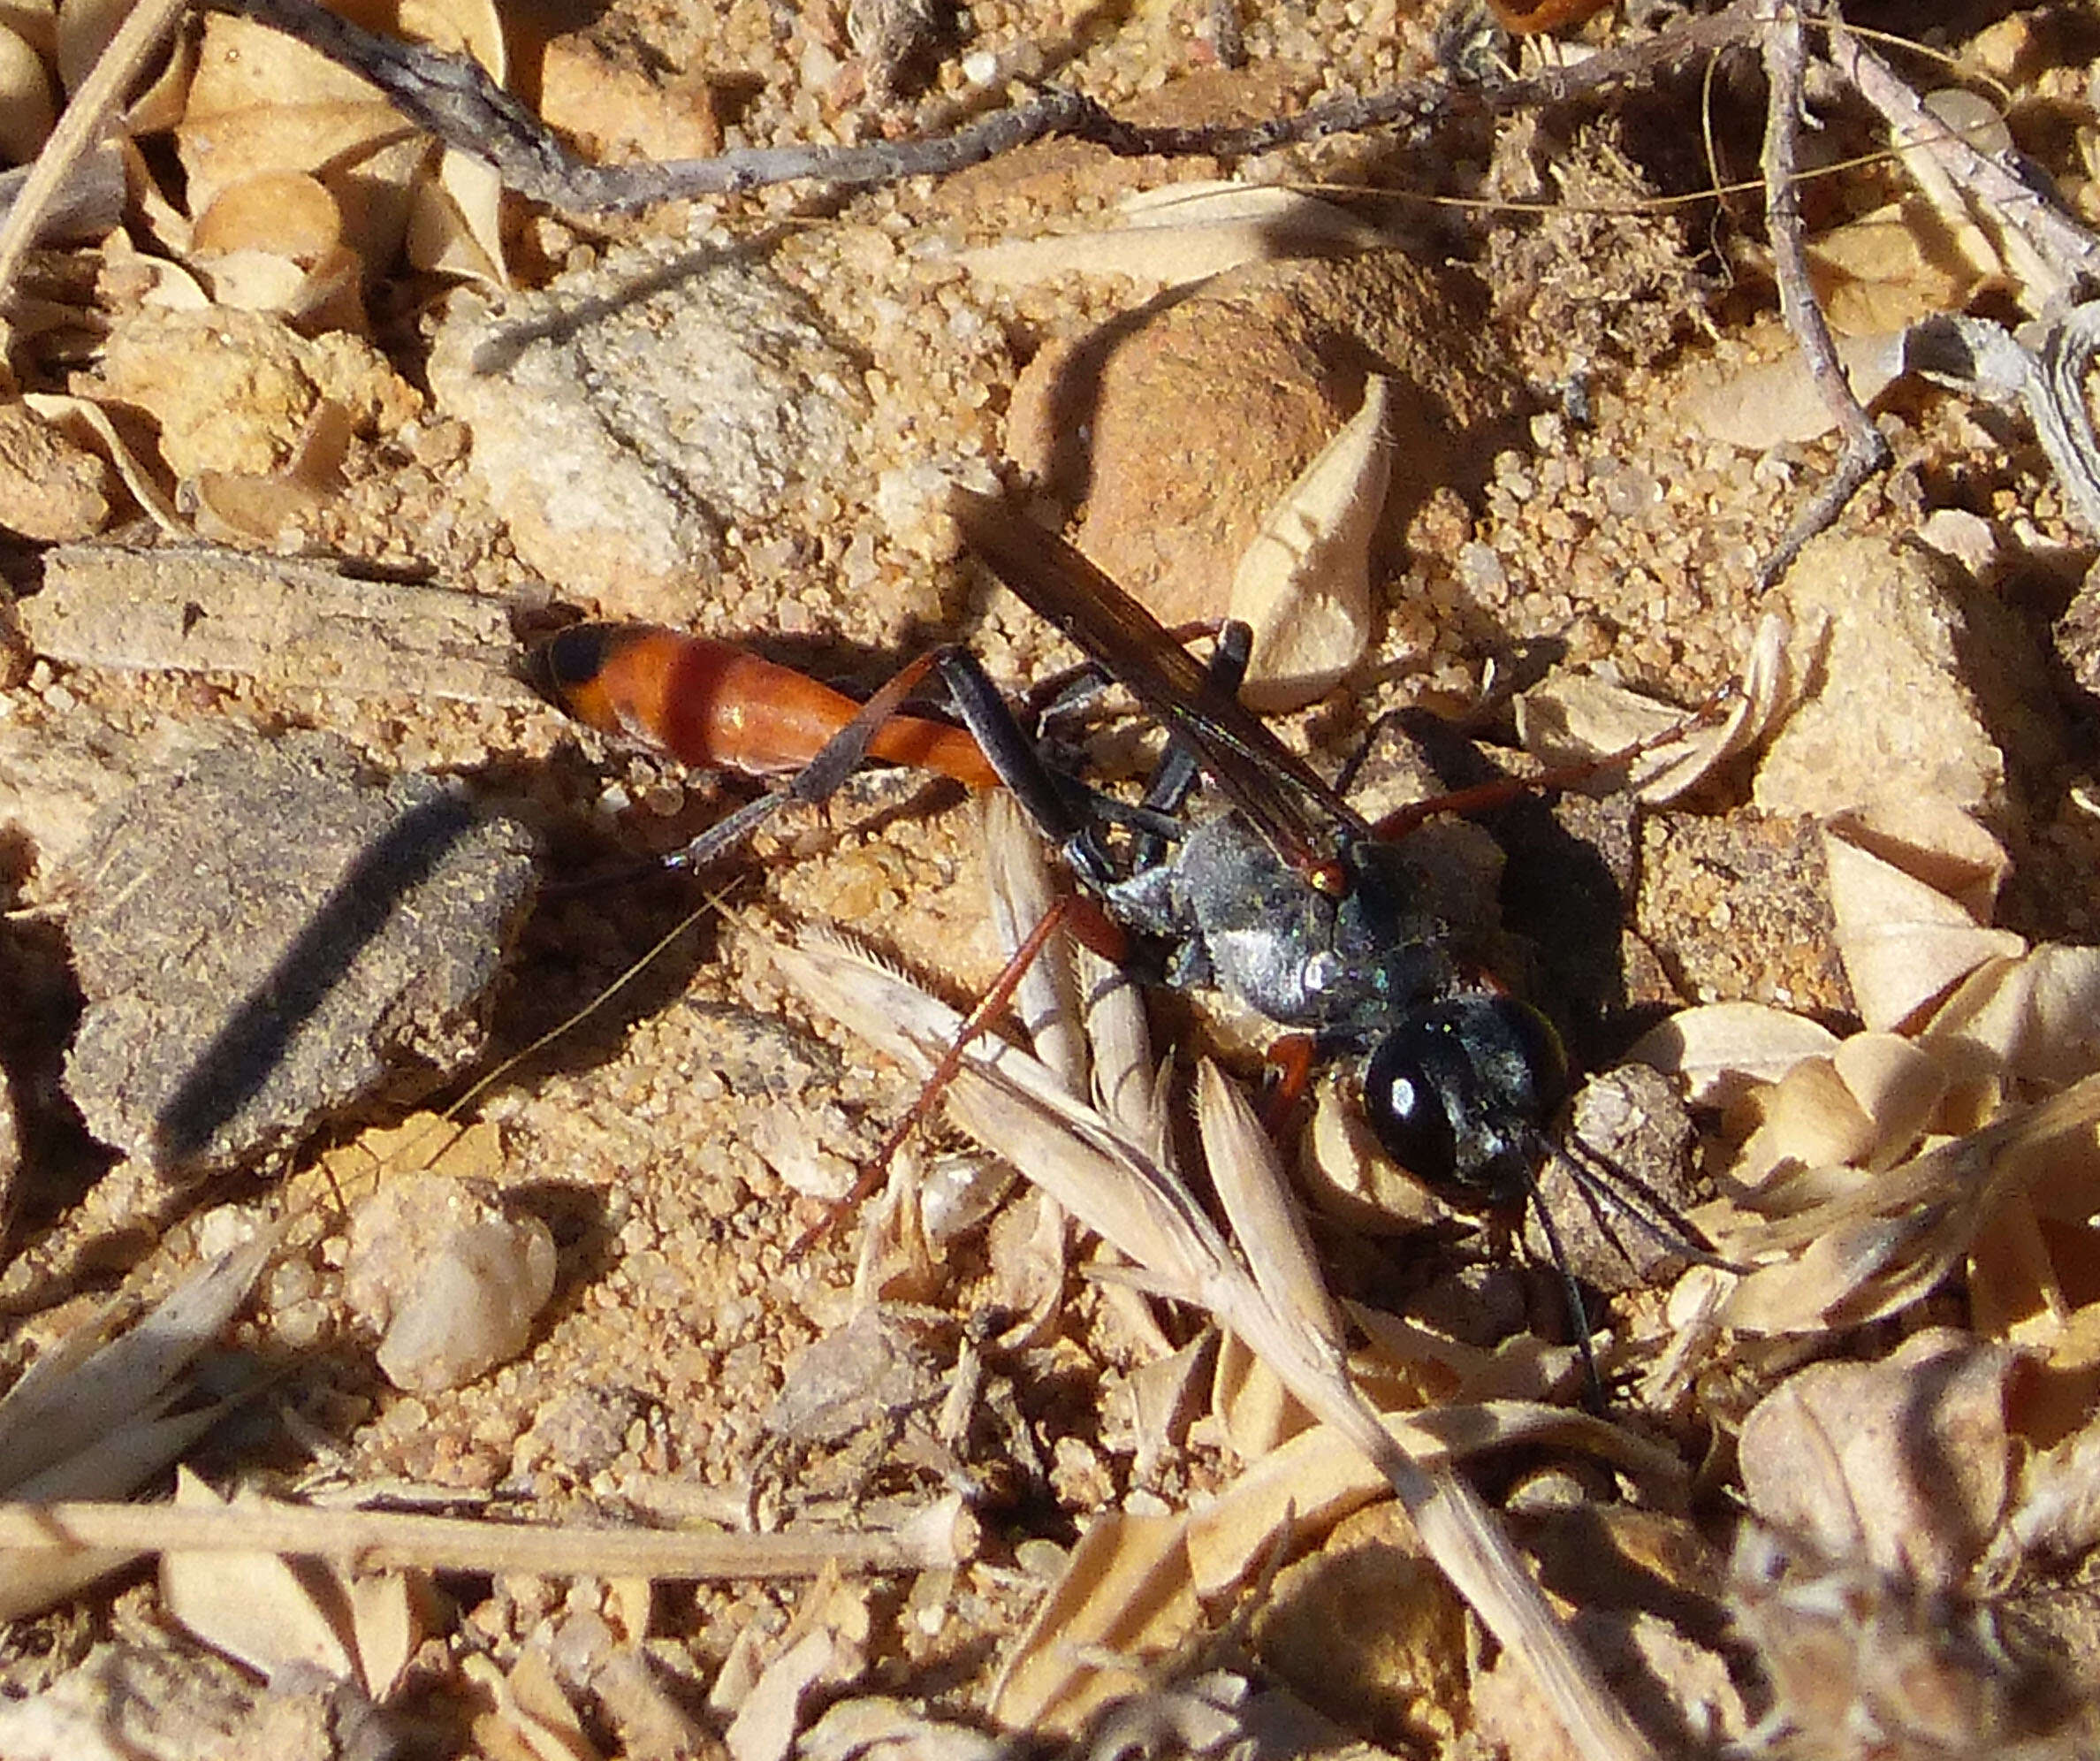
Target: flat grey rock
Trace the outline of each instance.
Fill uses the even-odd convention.
[[[424,1086],[475,1060],[485,1041],[479,1011],[534,888],[531,837],[514,821],[485,816],[456,792],[424,776],[366,781],[349,746],[328,734],[294,733],[271,742],[246,735],[205,749],[147,780],[98,815],[72,864],[70,933],[87,1008],[66,1061],[65,1086],[95,1135],[164,1173],[192,1175],[255,1163],[376,1093]]]

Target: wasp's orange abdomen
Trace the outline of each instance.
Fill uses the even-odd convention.
[[[648,625],[585,623],[560,632],[540,649],[539,662],[546,685],[569,713],[595,728],[635,739],[696,766],[722,766],[764,775],[799,770],[860,711],[857,703],[817,681],[727,643]],[[869,743],[871,758],[933,770],[975,788],[991,788],[999,779],[967,733],[940,723],[900,715],[879,725]]]

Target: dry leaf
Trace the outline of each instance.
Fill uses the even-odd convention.
[[[1300,1140],[1298,1183],[1316,1208],[1329,1219],[1347,1228],[1374,1235],[1403,1234],[1447,1218],[1450,1209],[1429,1186],[1395,1163],[1378,1143],[1363,1110],[1330,1074],[1316,1084],[1312,1120]]]
[[[337,494],[341,486],[341,469],[354,431],[348,409],[334,399],[323,397],[315,405],[293,454],[279,469],[265,475],[201,469],[183,484],[184,493],[195,510],[198,536],[209,540],[275,545],[293,521],[312,516]]]
[[[1929,1293],[1968,1249],[1982,1227],[2014,1197],[2049,1173],[2052,1153],[2066,1137],[2086,1142],[2100,1116],[2100,1076],[2090,1076],[2034,1106],[1928,1149],[1879,1175],[1860,1175],[1846,1190],[1792,1216],[1725,1234],[1719,1246],[1731,1259],[1755,1261],[1775,1253],[1791,1256],[1761,1266],[1739,1283],[1726,1304],[1728,1323],[1749,1332],[1797,1332],[1860,1324],[1898,1312]]]
[[[25,165],[35,157],[57,122],[57,108],[42,59],[34,48],[14,31],[0,24],[0,161]]]
[[[1950,1076],[1932,1053],[1898,1036],[1868,1032],[1848,1037],[1834,1056],[1833,1067],[1872,1124],[1873,1144],[1864,1156],[1864,1165],[1878,1170],[1891,1165],[1914,1146],[1933,1121],[1950,1088]]]
[[[1645,1034],[1629,1051],[1628,1057],[1685,1079],[1688,1102],[1698,1106],[1728,1106],[1759,1083],[1777,1081],[1804,1059],[1832,1054],[1840,1041],[1830,1030],[1805,1018],[1760,1002],[1722,1002],[1681,1010]]]
[[[448,147],[439,159],[437,176],[417,181],[407,225],[407,251],[411,264],[424,271],[461,276],[505,291],[511,286],[503,261],[501,223],[503,189],[499,172],[483,160]]]
[[[1943,1328],[1914,1336],[1879,1364],[1824,1363],[1799,1371],[1763,1399],[1744,1422],[1739,1445],[1744,1484],[1753,1515],[1778,1532],[1801,1539],[1829,1559],[1857,1561],[1931,1591],[1962,1588],[1997,1528],[2007,1505],[2013,1462],[2005,1408],[2020,1354]]]
[[[1212,1412],[1223,1426],[1226,1437],[1243,1461],[1258,1460],[1311,1426],[1313,1418],[1274,1374],[1236,1337],[1227,1332],[1221,1340],[1214,1368],[1211,1396]]]
[[[1837,815],[1828,824],[1848,842],[1880,858],[1954,900],[1979,924],[1990,921],[1998,891],[2011,872],[2011,858],[2002,845],[1968,811],[1938,795],[1905,791]]]
[[[208,15],[199,62],[177,138],[193,215],[208,211],[224,189],[259,172],[309,172],[329,184],[343,213],[345,240],[373,271],[392,260],[405,227],[409,182],[429,155],[428,146],[371,86],[293,40],[245,18]]]
[[[1010,1751],[1007,1741],[965,1724],[932,1719],[913,1704],[880,1696],[860,1696],[834,1704],[801,1736],[796,1751],[802,1761],[1005,1761]]]
[[[1826,828],[1822,838],[1838,950],[1863,1018],[1871,1029],[1901,1029],[1988,959],[2017,957],[2028,944],[2013,933],[1984,927],[1962,903],[1849,836],[1847,826],[1834,825]]]
[[[270,1552],[168,1551],[161,1557],[160,1582],[164,1605],[194,1635],[275,1682],[288,1670],[311,1668],[334,1680],[354,1682],[375,1701],[385,1699],[423,1635],[417,1612],[422,1592],[404,1571],[352,1576],[330,1560],[286,1558]],[[228,1507],[204,1483],[186,1471],[179,1475],[174,1501],[178,1507]]]
[[[1769,614],[1760,621],[1737,693],[1725,716],[1716,722],[1691,727],[1681,736],[1644,751],[1632,762],[1626,786],[1644,803],[1659,805],[1681,798],[1737,755],[1755,748],[1791,707],[1799,692],[1790,654],[1792,633],[1785,619]],[[1662,738],[1686,722],[1684,710],[1582,672],[1566,671],[1518,698],[1515,705],[1519,738],[1526,750],[1552,764],[1579,763],[1605,757]]]
[[[2088,1134],[2059,1138],[2030,1178],[2006,1198],[1979,1231],[1970,1248],[1967,1282],[1971,1324],[1980,1337],[2024,1346],[2042,1354],[2058,1375],[2046,1386],[2029,1391],[2027,1428],[2039,1435],[2081,1424],[2096,1390],[2091,1372],[2100,1362],[2100,1229],[2096,1229],[2094,1193],[2100,1190],[2100,1140]],[[2044,1405],[2060,1408],[2053,1422],[2042,1414]]]
[[[2043,943],[2017,958],[1993,960],[1974,971],[1934,1015],[1920,1033],[1920,1045],[1959,1067],[1980,1061],[2014,1079],[2062,1085],[2100,1066],[2100,949]]]
[[[1303,471],[1266,519],[1240,560],[1230,587],[1226,616],[1247,623],[1253,635],[1252,659],[1240,697],[1249,706],[1265,713],[1302,709],[1340,682],[1366,653],[1372,633],[1369,575],[1372,548],[1390,480],[1391,450],[1385,431],[1389,397],[1389,381],[1374,374],[1366,379],[1363,406]]]
[[[171,536],[187,537],[188,530],[158,476],[133,451],[112,424],[107,414],[94,400],[68,394],[27,393],[22,401],[34,413],[53,423],[77,442],[101,454],[114,466],[133,499],[158,527]]]
[[[1011,240],[963,253],[959,259],[975,278],[998,286],[1026,286],[1052,281],[1070,274],[1125,277],[1146,286],[1179,286],[1208,278],[1243,263],[1304,255],[1330,255],[1379,247],[1389,240],[1339,206],[1301,193],[1273,187],[1219,183],[1184,183],[1130,195],[1120,203],[1115,219],[1102,229]]]
[[[177,134],[194,214],[206,215],[234,187],[255,176],[309,174],[324,186],[340,208],[342,246],[368,278],[391,263],[407,241],[415,264],[505,285],[499,225],[499,179],[483,162],[437,148],[406,126],[372,87],[290,39],[253,22],[220,14],[208,20],[197,71]],[[499,12],[488,0],[450,0],[449,4],[403,7],[397,23],[405,34],[445,50],[470,52],[500,84],[507,68]],[[309,266],[306,310],[316,312],[354,282],[332,262]],[[297,245],[278,245],[276,255],[299,259]],[[261,269],[250,267],[250,290]]]
[[[0,0],[0,26],[21,38],[36,53],[48,60],[56,55],[57,7],[54,0]]]
[[[1782,1170],[1864,1162],[1878,1142],[1874,1123],[1838,1073],[1834,1060],[1817,1057],[1800,1061],[1780,1080],[1754,1097],[1761,1119],[1729,1169],[1730,1179],[1754,1188]]]
[[[785,1761],[794,1749],[804,1700],[818,1687],[851,1682],[866,1671],[871,1621],[867,1587],[844,1584],[829,1574],[807,1591],[796,1615],[779,1640],[775,1655],[750,1684],[723,1740],[734,1761]]]
[[[188,242],[194,267],[209,284],[211,300],[221,305],[277,313],[314,332],[331,329],[364,330],[358,258],[344,240],[341,210],[325,183],[305,172],[268,168],[236,180],[223,188],[196,220]]]

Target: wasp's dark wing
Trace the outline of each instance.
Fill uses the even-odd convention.
[[[1203,770],[1285,860],[1303,868],[1331,861],[1342,842],[1370,835],[1363,819],[1239,700],[1214,688],[1204,667],[1162,625],[1074,547],[994,497],[957,489],[952,508],[969,545],[1024,601],[1129,690],[1145,709],[1193,750]]]

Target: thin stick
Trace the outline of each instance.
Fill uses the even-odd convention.
[[[1877,111],[1898,141],[1920,146],[1938,161],[1951,180],[2003,226],[2022,237],[2060,284],[2064,304],[2100,279],[2100,238],[2011,166],[1979,150],[1959,130],[1953,129],[1925,110],[1917,94],[1853,31],[1839,28],[1831,32],[1829,54],[1833,67]]]
[[[1828,529],[1865,482],[1889,463],[1892,451],[1851,387],[1808,277],[1805,231],[1798,194],[1798,133],[1804,116],[1806,51],[1799,11],[1776,0],[1760,0],[1761,11],[1770,19],[1762,43],[1769,88],[1763,160],[1768,225],[1783,314],[1815,385],[1840,431],[1844,451],[1833,475],[1805,507],[1765,566],[1761,578],[1767,585],[1783,576],[1811,539]]]
[[[4,300],[72,168],[90,149],[137,75],[163,42],[182,13],[184,0],[141,0],[112,36],[88,76],[72,98],[0,226],[0,298]]]
[[[1630,85],[1671,65],[1751,41],[1758,27],[1752,0],[1739,0],[1709,17],[1689,20],[1647,41],[1611,49],[1575,65],[1492,86],[1460,84],[1441,76],[1366,96],[1349,97],[1258,124],[1184,128],[1136,128],[1078,93],[1054,89],[945,134],[895,142],[739,149],[709,158],[604,167],[582,162],[474,62],[369,33],[308,0],[217,0],[217,7],[291,36],[377,85],[414,125],[496,167],[506,187],[566,213],[607,212],[695,196],[739,193],[802,179],[842,185],[889,183],[914,176],[947,174],[1053,133],[1090,140],[1123,155],[1209,156],[1232,161],[1333,134],[1399,126],[1424,129],[1453,116],[1521,111]]]
[[[78,1501],[0,1504],[0,1549],[28,1551],[133,1551],[142,1553],[202,1551],[266,1552],[338,1559],[363,1569],[406,1567],[483,1573],[640,1577],[664,1580],[804,1578],[833,1566],[848,1574],[901,1574],[954,1566],[968,1559],[975,1544],[975,1521],[953,1500],[932,1507],[903,1529],[871,1532],[816,1531],[762,1534],[723,1534],[517,1524],[385,1511],[337,1511],[271,1502],[240,1502],[217,1507]]]

